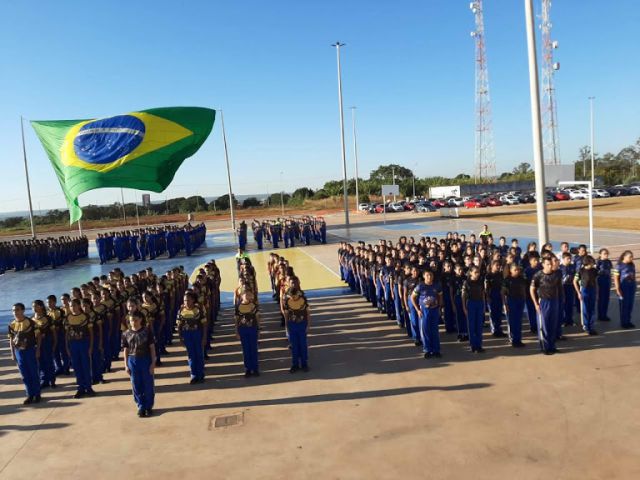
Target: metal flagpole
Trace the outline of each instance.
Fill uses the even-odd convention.
[[[534,160],[536,203],[539,245],[542,245],[548,242],[548,229],[546,203],[544,167],[542,148],[541,119],[537,60],[533,10],[532,0],[524,0],[525,8],[528,53],[530,84],[530,88],[533,144]]]
[[[355,183],[356,209],[359,209],[359,198],[358,161],[357,137],[356,132],[356,123],[355,114],[356,106],[351,106],[352,113],[353,135],[353,145],[355,164]]]
[[[219,110],[220,115],[221,125],[223,140],[224,150],[227,172],[228,182],[229,200],[230,206],[231,224],[234,236],[236,232],[236,226],[233,199],[231,179],[230,172],[230,165],[229,160],[225,126],[223,116],[223,111]]]
[[[26,148],[24,130],[23,122],[23,118],[21,115],[20,119],[23,153],[24,166],[26,182],[28,197],[29,210],[29,214],[31,230],[32,237],[35,239],[36,237],[36,233],[34,220],[33,213],[32,200],[31,196],[29,175],[27,161]]]
[[[126,225],[127,223],[125,207],[124,197],[123,188],[121,188],[121,200],[122,204],[123,220],[124,224]]]
[[[595,188],[595,184],[594,165],[595,165],[594,158],[594,101],[595,97],[589,97],[590,105],[590,138],[591,160],[591,178],[592,188]]]
[[[140,226],[139,211],[137,201],[135,204],[136,216],[137,223],[138,229]]]
[[[349,226],[348,192],[347,180],[346,157],[345,147],[344,130],[343,102],[342,95],[341,69],[340,56],[340,47],[345,45],[338,41],[331,46],[336,47],[337,57],[338,88],[339,112],[341,140],[341,151],[343,167],[343,184],[344,204],[345,226]]]

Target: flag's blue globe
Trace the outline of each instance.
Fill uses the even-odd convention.
[[[79,130],[73,141],[75,154],[83,161],[93,164],[109,164],[134,151],[141,143],[145,134],[145,125],[141,120],[131,115],[120,115],[93,121],[86,124]]]

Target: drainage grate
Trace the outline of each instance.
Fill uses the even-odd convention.
[[[218,416],[210,418],[209,430],[212,430],[214,428],[218,428],[235,426],[244,425],[244,414],[242,411],[241,413],[237,413]]]

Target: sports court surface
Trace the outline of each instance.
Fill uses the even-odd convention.
[[[289,375],[289,354],[275,303],[266,295],[261,296],[264,322],[260,345],[262,377],[245,380],[239,343],[235,338],[228,310],[217,327],[214,351],[207,365],[207,383],[189,386],[184,348],[175,344],[156,374],[156,417],[137,419],[128,380],[120,366],[107,377],[111,383],[96,386],[98,397],[74,400],[72,378],[61,377],[58,390],[45,391],[46,402],[32,409],[21,406],[23,391],[4,338],[0,344],[0,478],[176,478],[374,478],[495,478],[640,479],[640,348],[640,331],[618,329],[616,302],[612,302],[610,325],[598,325],[603,335],[588,338],[575,329],[566,331],[570,339],[559,346],[562,354],[549,357],[538,354],[534,337],[525,335],[526,349],[513,350],[502,340],[485,336],[487,352],[482,358],[470,353],[452,337],[442,333],[443,359],[426,361],[398,327],[371,309],[361,298],[347,294],[336,274],[337,240],[374,242],[381,238],[395,240],[401,235],[444,235],[447,231],[480,232],[482,220],[447,220],[406,216],[383,225],[375,218],[360,218],[351,228],[329,227],[331,245],[278,250],[293,264],[311,298],[310,373]],[[3,275],[0,280],[0,323],[6,324],[9,304],[63,291],[113,267],[84,262],[57,270]],[[119,265],[128,274],[150,264],[159,273],[181,263],[189,272],[214,257],[223,269],[223,291],[230,292],[235,284],[234,237],[221,232],[209,235],[206,248],[189,258]],[[640,233],[601,230],[596,232],[595,245],[608,247],[615,253],[627,248],[640,252]],[[495,236],[518,237],[523,244],[536,237],[535,226],[489,222]],[[583,243],[587,237],[585,229],[551,227],[551,239]],[[260,289],[269,289],[264,270],[268,253],[249,252],[259,272]],[[636,307],[635,322],[640,324],[640,310]]]

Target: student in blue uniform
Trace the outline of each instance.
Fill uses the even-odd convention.
[[[537,250],[532,252],[528,252],[527,261],[523,261],[524,275],[530,283],[537,272],[541,271],[540,260]],[[538,314],[535,305],[535,303],[530,295],[528,295],[526,301],[526,307],[531,333],[538,333]]]
[[[258,304],[253,294],[250,294],[245,291],[240,295],[239,303],[236,304],[234,317],[236,330],[236,338],[241,341],[245,370],[245,377],[255,376],[259,376],[259,362],[258,345],[260,325],[260,316]]]
[[[156,360],[155,355],[155,338],[152,329],[143,327],[143,316],[141,312],[137,311],[128,316],[129,322],[128,329],[122,333],[121,345],[124,350],[124,364],[125,372],[130,375],[134,400],[138,408],[138,417],[151,417],[155,399],[154,374]]]
[[[201,309],[197,304],[197,296],[192,292],[187,292],[184,296],[184,304],[179,310],[177,318],[177,326],[180,337],[186,348],[188,356],[188,361],[190,369],[190,384],[202,383],[205,379],[204,362],[204,353],[207,337],[207,325],[208,321]]]
[[[485,291],[484,282],[480,276],[480,270],[477,266],[473,266],[469,269],[468,278],[464,283],[462,290],[462,302],[465,315],[467,319],[471,351],[474,353],[482,353],[485,351],[482,345],[482,330],[484,321],[485,303]]]
[[[502,287],[502,292],[505,308],[507,314],[509,338],[510,342],[513,347],[524,347],[522,340],[522,319],[524,311],[526,297],[528,296],[529,286],[528,282],[522,273],[522,269],[517,263],[512,263],[509,268],[508,274],[504,279]]]
[[[491,332],[494,337],[504,337],[505,335],[502,329],[503,299],[502,296],[502,284],[504,276],[501,267],[500,261],[496,260],[491,262],[490,271],[485,274],[485,287],[490,314]]]
[[[595,328],[595,315],[596,303],[597,281],[597,272],[594,259],[589,254],[583,258],[581,267],[576,273],[574,279],[574,287],[579,300],[580,299],[582,324],[583,330],[590,335],[597,335]]]
[[[464,305],[462,293],[463,293],[463,289],[466,279],[464,268],[459,262],[454,267],[453,288],[453,297],[458,335],[457,337],[459,342],[465,342],[469,340],[468,329],[468,325],[466,313],[466,309]]]
[[[91,359],[93,340],[93,326],[88,315],[82,311],[80,298],[73,298],[70,303],[71,312],[65,317],[66,343],[71,356],[71,361],[76,378],[77,388],[74,398],[81,398],[85,396],[94,396],[95,392],[92,387],[91,374]]]
[[[566,327],[573,326],[574,324],[573,316],[576,292],[574,284],[574,280],[576,272],[575,267],[572,262],[572,255],[568,252],[564,252],[562,255],[560,269],[564,296],[562,300],[560,322]]]
[[[51,319],[54,331],[55,339],[55,346],[53,354],[54,364],[55,369],[54,374],[58,376],[63,374],[68,375],[70,371],[70,366],[68,353],[66,347],[64,325],[64,321],[65,313],[63,309],[57,306],[57,299],[55,295],[49,295],[47,298],[47,314]]]
[[[39,355],[38,362],[41,385],[41,390],[49,387],[56,388],[56,380],[54,362],[54,352],[56,348],[57,339],[52,319],[47,314],[43,300],[35,300],[32,305],[33,313],[32,319],[36,324],[40,335],[39,340]]]
[[[555,274],[552,267],[552,261],[550,257],[544,257],[542,261],[542,269],[535,274],[531,282],[530,289],[530,296],[534,302],[535,308],[538,313],[538,334],[540,342],[541,351],[546,355],[551,355],[557,352],[555,345],[559,320],[561,295],[562,288],[561,283],[561,277]]]
[[[621,328],[626,329],[635,328],[635,325],[631,322],[636,288],[636,272],[633,253],[629,250],[625,250],[619,258],[618,264],[613,271],[616,293],[619,299],[620,309],[620,318]]]
[[[292,365],[290,369],[290,373],[294,373],[301,369],[305,372],[309,371],[308,358],[308,347],[307,336],[311,321],[309,306],[306,297],[300,288],[299,280],[296,276],[290,277],[290,285],[284,294],[282,302],[286,328],[288,332],[291,345],[292,361]]]
[[[597,317],[598,321],[610,321],[608,315],[608,311],[610,296],[610,292],[612,283],[611,279],[613,266],[611,261],[609,258],[609,251],[605,248],[601,248],[599,252],[599,257],[596,263],[596,268],[598,273],[597,280]]]
[[[24,315],[25,309],[24,304],[17,303],[12,306],[12,311],[14,318],[8,327],[8,333],[12,359],[16,361],[24,384],[27,396],[23,404],[39,403],[41,400],[41,391],[38,364],[38,359],[40,352],[39,340],[40,334],[36,322]]]
[[[414,307],[418,313],[420,322],[420,328],[423,345],[424,359],[433,358],[441,358],[439,333],[440,309],[442,302],[442,291],[439,285],[435,284],[435,276],[433,272],[426,269],[423,273],[423,281],[418,284],[414,289],[411,298]]]

